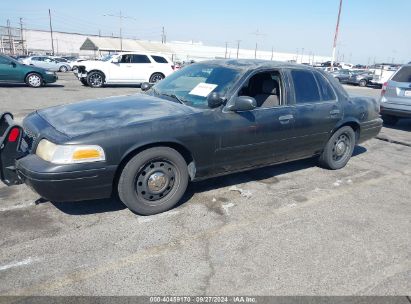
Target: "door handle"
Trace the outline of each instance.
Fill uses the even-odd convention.
[[[289,123],[290,120],[294,118],[294,116],[290,114],[288,115],[281,116],[277,119],[279,119],[280,123],[285,124]]]
[[[336,109],[335,110],[331,110],[330,113],[331,116],[334,116],[340,114],[340,110]]]

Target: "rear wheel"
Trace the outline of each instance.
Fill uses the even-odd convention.
[[[185,193],[188,183],[188,172],[187,165],[184,159],[176,150],[166,147],[155,147],[143,151],[132,158],[125,166],[121,174],[118,185],[118,193],[121,200],[129,209],[139,214],[146,215],[150,215],[160,213],[169,210],[177,204]]]
[[[59,70],[60,72],[64,72],[64,73],[68,71],[68,70],[67,66],[63,66],[65,65],[61,66]]]
[[[348,126],[344,126],[336,131],[331,137],[327,143],[322,154],[321,155],[319,161],[321,166],[325,168],[334,170],[342,168],[347,164],[352,155],[355,146],[355,142],[356,138],[354,130]]]
[[[150,83],[156,83],[160,81],[165,78],[163,74],[159,73],[155,73],[152,75],[151,76],[149,80]]]
[[[359,86],[362,87],[366,87],[367,85],[367,81],[364,79],[363,79],[359,81]]]
[[[96,71],[88,74],[87,78],[87,82],[90,87],[95,88],[99,88],[103,86],[104,84],[104,75],[102,72]]]
[[[384,124],[389,125],[395,125],[398,121],[399,120],[398,117],[393,116],[389,115],[382,115],[382,117]]]
[[[43,80],[42,76],[36,73],[31,73],[26,76],[26,83],[31,87],[37,88],[42,86],[43,82]]]

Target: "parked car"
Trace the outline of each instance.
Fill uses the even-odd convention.
[[[81,63],[82,62],[87,61],[87,59],[80,59],[78,58],[72,61],[69,61],[68,63],[70,66],[70,70],[74,72],[75,73],[79,72],[78,71],[78,67]]]
[[[400,118],[411,118],[411,64],[402,66],[383,86],[380,101],[380,112],[384,121],[388,125],[393,125],[397,123]]]
[[[59,62],[53,58],[46,56],[33,56],[23,59],[22,61],[24,64],[31,65],[54,71],[66,72],[70,70],[70,66],[65,62]]]
[[[373,75],[368,72],[364,71],[359,71],[343,69],[331,73],[333,77],[341,83],[354,84],[364,87],[368,85],[373,78]]]
[[[38,67],[25,65],[14,59],[8,56],[0,54],[0,83],[25,83],[31,87],[39,87],[43,85],[48,83],[52,83],[56,82],[58,78],[55,73]]]
[[[328,74],[303,65],[255,60],[215,60],[193,64],[175,72],[157,84],[142,83],[143,94],[87,101],[40,110],[28,115],[21,126],[14,123],[11,114],[3,114],[0,118],[1,133],[4,142],[0,151],[0,169],[2,181],[8,185],[26,183],[44,198],[55,202],[83,200],[109,197],[114,191],[133,212],[147,215],[163,212],[175,206],[181,199],[186,190],[188,182],[318,155],[321,166],[330,169],[339,169],[345,166],[352,155],[355,145],[372,138],[378,134],[382,126],[377,101],[369,97],[350,97],[338,82]]]
[[[161,80],[173,72],[173,63],[163,55],[159,55],[139,53],[119,53],[121,54],[110,55],[104,58],[100,61],[83,61],[78,67],[78,71],[77,75],[80,81],[85,85],[93,87],[101,87],[107,84],[139,84],[145,82],[155,83]]]
[[[335,72],[341,70],[341,68],[339,67],[323,67],[322,70],[330,73]]]

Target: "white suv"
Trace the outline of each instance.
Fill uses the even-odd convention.
[[[141,53],[128,52],[105,56],[101,61],[84,61],[79,64],[77,72],[77,76],[82,83],[91,87],[101,87],[105,84],[139,84],[145,82],[155,83],[161,80],[173,72],[174,68],[170,60],[162,55],[147,54]]]

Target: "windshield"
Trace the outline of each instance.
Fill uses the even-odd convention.
[[[240,67],[232,66],[224,66],[217,64],[198,63],[200,64],[193,64],[175,72],[161,81],[152,88],[151,92],[155,94],[169,96],[187,105],[200,108],[208,108],[207,98],[210,93],[215,92],[220,93],[223,97],[228,91],[242,75],[242,70]]]
[[[106,62],[109,61],[116,56],[118,56],[114,54],[114,55],[112,54],[110,55],[106,55],[101,58],[101,62],[102,61]]]

